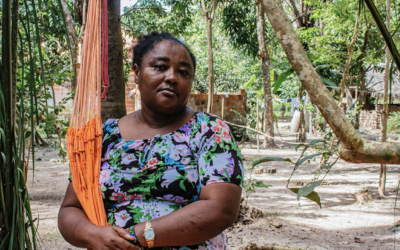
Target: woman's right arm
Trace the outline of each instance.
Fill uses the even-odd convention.
[[[59,212],[58,221],[58,226],[61,233],[65,240],[74,246],[99,250],[108,249],[136,250],[140,248],[128,242],[128,240],[133,240],[128,231],[122,228],[113,226],[97,226],[90,222],[83,209],[82,208],[73,188],[72,183],[69,183],[64,199]]]

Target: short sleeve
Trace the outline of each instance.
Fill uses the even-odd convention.
[[[201,127],[200,132],[204,138],[203,138],[199,153],[198,163],[200,183],[201,187],[214,183],[231,183],[242,186],[244,176],[242,156],[238,147],[227,124],[218,117],[204,113],[203,117],[200,119]]]

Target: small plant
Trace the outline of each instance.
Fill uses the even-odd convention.
[[[309,144],[300,144],[296,146],[296,152],[299,148],[304,147],[301,154],[297,161],[293,162],[290,158],[270,157],[266,157],[258,159],[253,161],[252,166],[252,170],[258,165],[265,162],[275,161],[282,162],[286,162],[290,163],[294,165],[293,170],[287,182],[286,188],[297,194],[297,200],[299,200],[302,196],[317,203],[321,208],[320,196],[313,190],[321,184],[324,179],[331,169],[336,163],[339,158],[338,156],[334,161],[328,162],[329,158],[334,155],[337,155],[337,151],[334,149],[330,149],[328,148],[331,135],[328,133],[323,139],[311,141]],[[326,171],[324,176],[320,179],[318,174],[313,180],[305,186],[301,188],[289,188],[290,181],[294,173],[302,164],[309,163],[316,160],[316,158],[320,156],[327,159],[325,163],[320,169]],[[305,154],[308,149],[314,149],[316,153],[308,155]],[[250,177],[251,180],[251,174]]]
[[[250,193],[255,193],[257,187],[258,188],[267,188],[271,186],[263,183],[263,181],[257,180],[253,178],[253,171],[257,165],[252,164],[252,165],[245,167],[246,170],[250,170],[250,177],[243,182],[243,188],[245,192],[245,203],[247,206],[247,203]]]

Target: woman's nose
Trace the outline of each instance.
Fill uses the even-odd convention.
[[[172,68],[170,68],[170,69],[166,71],[165,78],[165,82],[172,84],[176,84],[177,82],[177,75],[176,71]]]

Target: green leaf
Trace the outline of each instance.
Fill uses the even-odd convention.
[[[318,140],[314,140],[307,144],[310,146],[312,146],[318,143],[323,142],[325,141],[321,139],[316,139]]]
[[[323,153],[317,153],[315,154],[309,155],[302,158],[296,163],[296,166],[299,166],[300,165],[306,161],[318,156],[322,154]]]
[[[256,187],[260,187],[267,188],[271,186],[269,185],[264,184],[262,181],[261,181],[257,181],[252,185]]]
[[[186,180],[181,180],[180,183],[180,188],[184,191],[186,191],[186,186],[185,188],[184,181]]]
[[[319,65],[315,67],[315,70],[327,68],[333,66],[329,64],[322,64],[324,65]]]
[[[258,159],[254,161],[253,160],[252,166],[254,167],[262,163],[272,161],[281,161],[290,162],[292,163],[290,159],[288,158],[272,157],[265,157]]]
[[[6,157],[4,153],[2,152],[0,152],[0,154],[2,158],[3,162],[6,162]]]
[[[318,204],[320,208],[322,208],[320,198],[318,194],[314,191],[313,191],[308,194],[309,195],[303,196],[306,198],[312,201],[313,201]],[[290,190],[296,194],[298,195],[298,193],[300,189],[298,188],[289,188],[289,190]]]
[[[297,151],[300,147],[304,146],[309,147],[305,144],[299,144],[295,146],[295,150]]]
[[[230,175],[226,168],[224,168],[224,171],[228,180],[229,183],[230,181]]]
[[[273,93],[276,93],[280,87],[282,83],[286,80],[287,77],[294,73],[294,72],[293,68],[290,68],[290,69],[279,75],[278,79],[275,81],[274,86]]]
[[[338,90],[340,89],[337,85],[337,84],[330,80],[326,78],[322,77],[320,77],[322,82],[326,85],[327,85],[334,89]]]
[[[31,136],[32,132],[30,131],[26,131],[25,134],[25,139],[29,138]]]
[[[250,80],[243,85],[246,90],[249,86],[253,85],[254,80],[256,79],[256,75],[253,75]]]
[[[297,193],[297,200],[299,200],[301,196],[306,196],[313,192],[316,187],[320,185],[320,182],[318,181],[314,181],[307,184],[307,185],[299,189]]]

